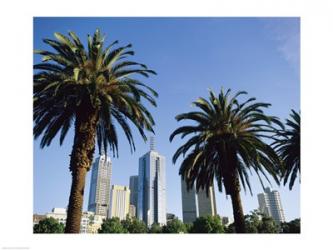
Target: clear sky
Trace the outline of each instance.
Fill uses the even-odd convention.
[[[71,31],[75,31],[86,45],[87,34],[92,34],[98,27],[106,36],[106,45],[117,39],[122,46],[132,42],[136,54],[132,59],[146,64],[159,74],[144,81],[159,93],[158,108],[149,107],[156,121],[156,150],[166,157],[167,193],[167,212],[173,213],[182,218],[181,205],[180,179],[178,172],[180,161],[173,165],[171,160],[174,152],[183,142],[177,138],[170,144],[168,139],[173,130],[185,123],[177,124],[174,118],[177,114],[194,110],[190,103],[199,97],[207,97],[209,88],[217,92],[222,87],[231,89],[234,93],[243,89],[260,101],[272,103],[266,113],[280,117],[284,121],[288,116],[291,109],[300,110],[300,100],[299,51],[300,27],[299,18],[34,18],[34,49],[51,49],[41,42],[43,38],[53,38],[53,32],[67,33]],[[73,139],[73,129],[68,134],[61,148],[57,136],[51,146],[42,150],[39,147],[39,140],[34,141],[34,213],[47,213],[54,207],[67,207],[71,181],[71,176],[68,168]],[[149,150],[149,143],[145,144],[136,131],[133,129],[137,150],[132,155],[122,130],[118,130],[120,140],[119,151],[119,158],[113,158],[111,184],[129,185],[129,176],[138,174],[138,159]],[[287,221],[300,217],[300,186],[297,180],[292,191],[285,187],[279,187],[272,181],[272,188],[280,192],[281,198]],[[251,177],[253,196],[242,191],[242,200],[245,213],[258,208],[257,194],[263,191],[255,175]],[[223,193],[219,193],[216,188],[217,207],[219,215],[232,217],[231,200]],[[87,174],[84,204],[83,210],[87,210],[91,171]],[[40,57],[35,56],[34,63],[40,62]]]

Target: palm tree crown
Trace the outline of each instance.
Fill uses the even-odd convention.
[[[56,52],[35,50],[35,53],[42,55],[42,63],[34,65],[34,69],[39,70],[34,76],[34,136],[36,140],[42,133],[41,147],[48,146],[57,133],[61,130],[60,139],[61,145],[72,123],[85,106],[85,112],[90,109],[96,110],[98,115],[97,132],[97,138],[99,149],[103,146],[106,153],[109,144],[115,154],[118,150],[118,140],[114,122],[117,121],[125,133],[132,151],[135,147],[131,131],[126,119],[130,120],[139,131],[143,138],[146,139],[144,128],[152,132],[154,123],[153,118],[141,102],[141,98],[145,99],[151,104],[156,106],[154,98],[158,96],[154,90],[137,79],[133,78],[134,75],[141,75],[147,77],[155,72],[149,69],[143,64],[126,60],[128,56],[133,55],[131,44],[122,47],[114,48],[119,41],[114,42],[104,49],[104,39],[98,29],[92,37],[88,35],[88,50],[86,51],[79,38],[71,31],[67,37],[59,33],[54,33],[57,40],[43,39],[45,43],[51,46]],[[143,88],[150,91],[149,95]]]
[[[280,162],[278,157],[270,145],[264,142],[263,138],[271,138],[268,134],[272,132],[272,123],[281,124],[276,117],[267,116],[263,113],[262,108],[267,108],[271,104],[263,103],[255,103],[255,98],[251,98],[243,103],[238,102],[237,97],[247,92],[239,92],[229,99],[230,89],[224,94],[223,89],[217,97],[211,90],[209,100],[201,98],[192,103],[201,110],[185,113],[176,116],[176,121],[185,120],[189,120],[195,123],[195,125],[184,126],[177,129],[170,135],[170,142],[175,136],[180,134],[182,139],[188,135],[194,135],[188,141],[177,150],[173,157],[174,164],[178,158],[182,153],[185,157],[180,168],[180,173],[187,181],[190,187],[196,182],[196,189],[208,188],[213,182],[215,176],[221,192],[223,182],[227,193],[229,195],[227,174],[231,166],[235,168],[245,190],[247,186],[251,191],[251,187],[248,178],[248,170],[253,169],[257,174],[261,181],[261,173],[269,181],[267,177],[266,172],[273,176],[276,182],[279,182],[276,173],[277,167]]]
[[[281,173],[281,175],[284,180],[284,185],[289,181],[289,189],[291,190],[293,186],[298,173],[300,172],[300,115],[296,112],[293,109],[291,115],[291,119],[287,119],[287,125],[286,129],[281,130],[277,130],[274,143],[272,144],[275,148],[280,157],[283,162],[283,167]]]

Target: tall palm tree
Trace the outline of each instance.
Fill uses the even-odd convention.
[[[158,94],[136,77],[141,75],[145,77],[156,73],[148,68],[143,64],[127,60],[128,56],[133,55],[130,45],[114,48],[118,42],[117,40],[104,49],[104,39],[98,28],[92,37],[88,35],[88,49],[86,50],[77,35],[71,31],[67,36],[55,32],[56,40],[44,39],[45,43],[53,48],[53,52],[36,49],[35,53],[42,55],[42,62],[35,65],[34,84],[33,92],[34,98],[33,105],[34,135],[35,139],[42,135],[40,144],[41,148],[49,145],[56,135],[60,132],[60,145],[62,144],[69,129],[73,123],[75,133],[69,168],[72,175],[72,182],[68,207],[68,212],[65,233],[79,233],[86,173],[90,169],[95,149],[95,140],[97,139],[99,151],[107,152],[109,145],[114,155],[118,155],[118,138],[115,123],[118,123],[126,136],[132,152],[135,148],[129,121],[137,128],[144,140],[146,140],[145,130],[153,132],[154,119],[141,101],[144,100],[156,107],[155,98]]]
[[[278,184],[277,167],[280,162],[278,157],[272,147],[262,139],[267,138],[273,129],[273,124],[280,124],[277,118],[265,115],[262,109],[271,106],[267,103],[255,102],[255,98],[251,98],[241,104],[237,99],[240,95],[247,94],[246,92],[239,92],[230,98],[230,88],[224,93],[223,88],[217,97],[211,90],[209,100],[200,97],[192,104],[200,110],[187,113],[180,114],[176,116],[176,121],[189,120],[192,124],[180,127],[173,132],[170,137],[171,142],[176,135],[181,135],[181,139],[188,135],[193,136],[184,144],[178,148],[173,157],[173,163],[175,163],[181,154],[184,158],[180,167],[179,173],[186,182],[188,190],[195,186],[195,190],[204,189],[208,192],[209,187],[213,184],[214,176],[216,180],[221,193],[223,185],[226,193],[231,196],[236,232],[241,233],[245,233],[245,226],[243,210],[240,197],[241,183],[245,191],[247,187],[252,192],[248,176],[251,169],[255,171],[259,178],[262,185],[261,173],[269,182],[267,173],[271,175]]]
[[[275,140],[272,145],[273,145],[277,152],[283,162],[283,166],[281,169],[281,175],[285,186],[289,179],[289,189],[291,190],[294,184],[296,178],[301,169],[300,168],[300,114],[292,110],[292,112],[290,115],[291,119],[287,119],[286,128],[276,131]]]

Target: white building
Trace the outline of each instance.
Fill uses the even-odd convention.
[[[103,220],[107,217],[99,215],[95,215],[94,213],[89,211],[82,212],[82,214],[80,228],[80,233],[97,233],[97,231],[101,226],[103,222]],[[66,226],[67,212],[65,208],[53,208],[51,213],[47,213],[46,215],[47,219],[51,217],[55,219],[60,223],[62,223]],[[91,230],[90,227],[94,229],[95,230]]]
[[[151,144],[150,151],[148,152],[139,159],[139,176],[137,212],[138,219],[143,220],[149,227],[154,223],[158,223],[162,225],[166,224],[166,187],[165,164],[165,157],[161,155],[155,150],[154,143],[153,139],[151,139]]]
[[[111,171],[111,162],[110,158],[105,156],[105,154],[103,154],[97,158],[94,163],[92,169],[90,187],[89,199],[88,206],[88,211],[94,212],[95,214],[104,216],[106,217],[108,212],[110,200],[110,193]]]
[[[128,187],[126,186],[112,185],[111,192],[109,215],[110,218],[115,217],[121,218],[120,219],[120,220],[124,220],[129,212],[130,200],[130,191]]]
[[[205,190],[200,190],[197,192],[193,189],[187,190],[186,183],[184,180],[181,180],[182,200],[183,223],[190,223],[194,221],[199,217],[209,215],[213,216],[217,215],[216,205],[215,192],[213,186],[209,187],[208,196]]]
[[[279,192],[275,190],[271,191],[269,187],[265,188],[264,193],[261,193],[257,195],[259,204],[259,211],[264,214],[271,217],[277,222],[285,222],[285,218],[284,213],[281,202]]]

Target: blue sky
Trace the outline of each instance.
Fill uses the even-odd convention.
[[[180,179],[178,175],[179,161],[174,166],[171,161],[172,155],[182,142],[177,138],[170,144],[168,138],[172,131],[179,126],[174,118],[177,114],[194,110],[190,103],[200,96],[207,97],[209,88],[217,92],[222,86],[226,89],[231,88],[234,93],[240,90],[244,90],[261,101],[273,104],[266,112],[286,120],[291,109],[300,110],[299,45],[300,22],[298,18],[34,18],[34,49],[50,49],[42,42],[42,38],[53,38],[53,32],[67,33],[74,30],[85,43],[88,34],[92,34],[98,27],[106,36],[106,44],[118,39],[121,45],[132,43],[136,54],[132,59],[146,64],[159,74],[144,81],[159,93],[158,108],[150,108],[156,122],[156,149],[166,157],[167,191],[167,212],[175,213],[181,219],[181,204]],[[46,213],[54,207],[67,207],[71,180],[69,169],[69,155],[71,151],[73,139],[73,131],[71,130],[61,148],[57,137],[49,148],[39,149],[39,140],[34,141],[34,213]],[[137,151],[131,154],[123,132],[118,129],[120,140],[119,158],[112,159],[112,175],[111,184],[128,185],[129,177],[138,173],[138,160],[149,148],[134,130]],[[287,187],[279,187],[272,182],[273,188],[280,191],[283,206],[287,221],[300,216],[300,186],[298,181],[290,192]],[[257,208],[258,204],[256,194],[263,191],[255,175],[251,179],[253,194],[242,192],[242,200],[245,213]],[[231,199],[216,191],[217,208],[220,215],[232,217]],[[84,209],[87,209],[89,191],[90,173],[87,174]],[[34,56],[34,63],[38,62],[41,58]]]

